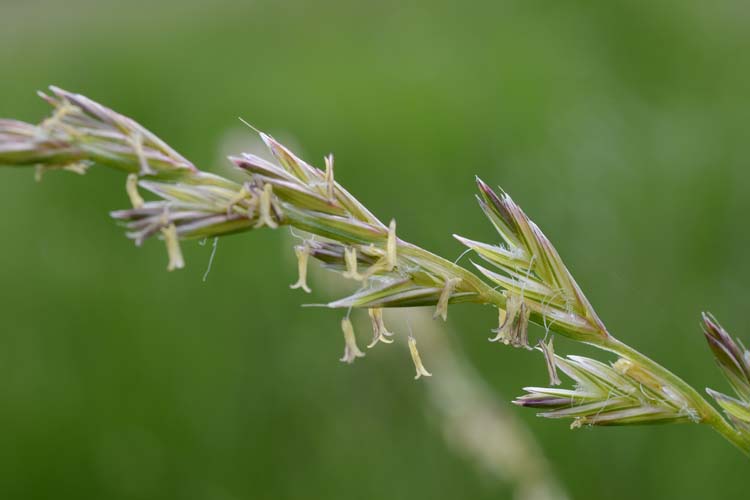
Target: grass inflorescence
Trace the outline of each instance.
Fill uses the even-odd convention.
[[[345,344],[342,361],[351,363],[364,355],[348,316],[353,309],[368,309],[374,332],[367,347],[394,341],[382,317],[382,308],[425,306],[434,307],[434,317],[446,320],[450,306],[459,303],[483,304],[498,309],[498,323],[490,340],[521,348],[538,350],[545,357],[551,388],[530,387],[514,403],[538,409],[542,417],[571,419],[571,427],[686,422],[708,424],[745,453],[750,453],[750,352],[738,341],[734,341],[712,316],[704,315],[704,330],[711,349],[737,397],[708,390],[729,420],[693,388],[669,370],[612,336],[548,239],[506,192],[496,191],[477,178],[479,206],[501,237],[501,243],[496,245],[454,236],[485,262],[474,266],[478,274],[402,239],[395,220],[382,221],[335,180],[333,155],[325,158],[323,170],[310,165],[266,133],[258,132],[275,161],[245,153],[228,158],[246,176],[242,183],[202,171],[141,125],[83,96],[52,87],[51,95],[40,94],[53,107],[53,115],[38,125],[0,119],[0,165],[36,167],[37,177],[50,170],[67,170],[82,174],[93,165],[103,165],[124,171],[131,207],[112,212],[112,217],[125,226],[127,236],[139,245],[153,236],[166,242],[169,271],[185,266],[180,247],[181,240],[213,238],[234,233],[287,226],[306,232],[305,240],[294,248],[300,278],[290,287],[311,293],[306,274],[310,258],[359,284],[357,292],[325,305],[348,311],[340,323]],[[557,334],[614,353],[617,359],[610,363],[574,355],[563,357],[555,353],[551,336],[531,343],[527,329],[530,321],[543,326],[547,335]],[[415,336],[409,333],[408,345],[418,378],[431,376],[419,353]],[[559,370],[575,383],[571,389],[560,388]]]

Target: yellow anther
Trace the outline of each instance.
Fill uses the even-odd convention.
[[[69,164],[63,167],[63,170],[74,173],[80,175],[85,175],[92,164],[83,161],[81,162],[77,162]]]
[[[62,103],[57,106],[52,116],[41,123],[40,128],[47,131],[51,130],[57,126],[66,116],[72,112],[77,111],[79,108],[71,104],[67,100],[63,100]]]
[[[259,211],[259,219],[255,226],[257,228],[261,227],[265,225],[271,228],[277,229],[278,225],[272,216],[272,184],[265,184],[260,194]]]
[[[138,130],[136,130],[133,135],[133,136],[129,138],[132,146],[137,157],[139,161],[140,166],[140,170],[139,175],[151,175],[155,173],[151,168],[146,158],[143,148],[143,138],[141,132]]]
[[[295,246],[294,249],[298,262],[298,281],[290,286],[291,289],[296,289],[300,288],[309,294],[311,291],[307,284],[307,272],[308,260],[310,253],[310,249],[306,242],[304,245]]]
[[[161,229],[165,241],[169,259],[167,270],[172,271],[176,269],[180,269],[184,267],[184,261],[179,243],[179,239],[176,226],[173,223],[168,226]]]
[[[134,208],[141,208],[145,202],[138,192],[138,175],[132,173],[128,175],[126,183],[126,191],[131,203]]]
[[[361,282],[364,278],[364,276],[358,273],[358,269],[357,252],[355,247],[346,247],[344,250],[344,256],[346,267],[346,271],[342,275],[343,277],[353,279]]]
[[[344,354],[340,361],[350,364],[354,362],[356,358],[366,356],[356,345],[356,340],[352,324],[349,318],[346,317],[341,320],[341,327],[344,335],[345,343],[345,347]]]
[[[388,331],[384,323],[383,316],[381,308],[371,308],[367,310],[371,320],[373,332],[373,337],[371,343],[366,347],[370,348],[374,347],[379,342],[383,342],[389,344],[394,340],[389,338],[394,334]]]
[[[250,194],[248,190],[243,185],[239,191],[231,198],[227,205],[227,215],[230,215],[236,205],[243,200],[247,198]]]
[[[447,319],[448,305],[450,298],[461,280],[460,278],[449,278],[446,282],[439,298],[433,318],[441,317],[445,322]]]
[[[415,366],[416,371],[415,380],[420,378],[422,376],[431,376],[431,373],[428,372],[422,363],[420,355],[417,349],[416,341],[414,337],[410,334],[408,341],[409,348],[413,362]]]
[[[499,327],[493,330],[497,335],[489,340],[493,342],[500,341],[507,345],[511,345],[515,347],[528,347],[528,339],[527,334],[530,312],[523,300],[519,295],[511,295],[506,302],[506,311],[500,310],[499,316],[500,322]]]

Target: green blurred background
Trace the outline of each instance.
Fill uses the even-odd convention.
[[[302,156],[317,164],[324,154],[335,151],[338,178],[384,219],[397,217],[400,235],[450,258],[461,254],[452,232],[487,240],[496,239],[473,200],[475,174],[511,193],[548,235],[613,333],[669,366],[698,387],[725,388],[700,335],[698,312],[709,308],[736,334],[750,339],[747,306],[750,172],[747,167],[750,70],[749,6],[743,1],[667,1],[305,2],[0,0],[0,116],[39,121],[48,111],[33,92],[50,84],[83,93],[143,123],[202,168],[227,172],[221,154],[244,133],[237,116],[292,143]],[[154,241],[137,250],[108,218],[107,211],[127,206],[121,174],[97,168],[88,175],[50,174],[38,185],[29,170],[5,170],[0,183],[0,495],[1,499],[455,499],[510,498],[511,487],[487,475],[448,445],[425,400],[426,380],[415,382],[405,346],[374,350],[352,366],[340,364],[339,312],[298,307],[333,297],[320,290],[311,298],[287,289],[296,273],[287,235],[266,231],[222,239],[207,283],[202,281],[211,245],[185,244],[187,269],[167,274],[163,246]],[[568,430],[566,423],[537,419],[530,410],[507,408],[531,429],[561,482],[575,499],[725,498],[746,490],[748,461],[707,428],[682,426]],[[449,320],[455,339],[504,404],[524,386],[546,383],[539,358],[485,341],[496,320],[489,309],[454,307]],[[559,341],[561,352],[583,352],[579,347]]]

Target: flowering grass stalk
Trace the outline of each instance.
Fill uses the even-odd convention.
[[[664,367],[615,338],[605,326],[547,238],[506,193],[496,192],[477,178],[479,206],[503,239],[499,246],[460,237],[455,237],[485,261],[484,265],[475,264],[478,274],[402,239],[393,220],[385,224],[335,180],[333,156],[326,157],[323,171],[310,165],[265,133],[258,132],[276,161],[270,162],[248,153],[228,158],[247,178],[240,183],[200,170],[139,124],[83,96],[52,87],[52,96],[40,94],[54,109],[53,115],[39,125],[0,119],[0,165],[36,167],[38,176],[49,170],[60,169],[83,173],[92,165],[100,164],[127,172],[126,191],[133,207],[113,212],[111,216],[126,226],[127,234],[138,246],[153,235],[165,241],[171,270],[183,267],[180,240],[211,237],[263,228],[294,227],[310,234],[310,238],[295,248],[300,279],[291,286],[309,292],[307,269],[309,257],[361,285],[356,293],[326,305],[331,308],[368,309],[374,329],[371,345],[392,340],[380,314],[383,307],[435,306],[434,316],[446,320],[450,304],[462,303],[484,304],[497,308],[499,321],[492,341],[529,349],[528,324],[534,322],[553,332],[618,355],[612,364],[578,356],[556,356],[551,341],[537,343],[547,363],[551,386],[559,385],[558,369],[575,382],[574,389],[528,387],[515,404],[541,409],[540,417],[572,419],[572,426],[694,422],[709,425],[745,453],[750,455],[750,353],[726,333],[711,316],[704,315],[705,333],[714,355],[736,391],[737,399],[711,390],[710,394],[728,416],[729,422],[692,387]],[[347,315],[341,323],[345,341],[344,362],[364,356]],[[417,378],[431,375],[421,360],[415,336],[408,339]],[[144,200],[140,190],[150,193],[154,199]]]

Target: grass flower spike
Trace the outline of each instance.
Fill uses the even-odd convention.
[[[53,109],[52,116],[38,125],[0,119],[0,165],[36,168],[37,175],[50,170],[66,170],[80,173],[97,164],[127,173],[125,188],[131,206],[111,214],[137,246],[154,236],[165,239],[171,270],[185,266],[180,247],[182,240],[213,238],[235,233],[289,227],[308,233],[304,242],[293,249],[298,259],[299,280],[290,287],[310,292],[307,282],[308,259],[357,282],[357,291],[325,305],[330,308],[367,309],[373,328],[373,338],[368,347],[395,340],[383,323],[382,308],[426,306],[434,307],[434,317],[446,319],[451,306],[461,303],[490,306],[498,310],[499,324],[491,340],[517,347],[537,346],[544,356],[551,387],[559,385],[558,369],[573,381],[573,388],[529,387],[514,403],[539,410],[540,417],[572,419],[572,426],[690,422],[709,426],[746,454],[750,454],[750,352],[729,336],[713,317],[704,314],[704,331],[711,351],[736,394],[732,396],[708,390],[728,420],[694,388],[672,372],[615,337],[609,332],[550,241],[507,193],[494,190],[477,178],[479,207],[500,236],[499,245],[454,236],[480,259],[472,271],[407,241],[396,230],[395,218],[386,225],[335,179],[333,156],[325,157],[323,170],[308,164],[270,136],[259,132],[274,161],[243,153],[228,158],[244,177],[241,183],[200,170],[143,126],[85,97],[53,87],[50,95],[40,94]],[[549,333],[599,348],[602,356],[615,356],[610,362],[574,355],[562,356],[555,354]],[[345,344],[343,361],[349,363],[364,355],[357,345],[349,311],[341,323]],[[413,334],[407,340],[417,378],[431,376],[422,363]],[[531,322],[544,328],[545,340],[530,339]]]

